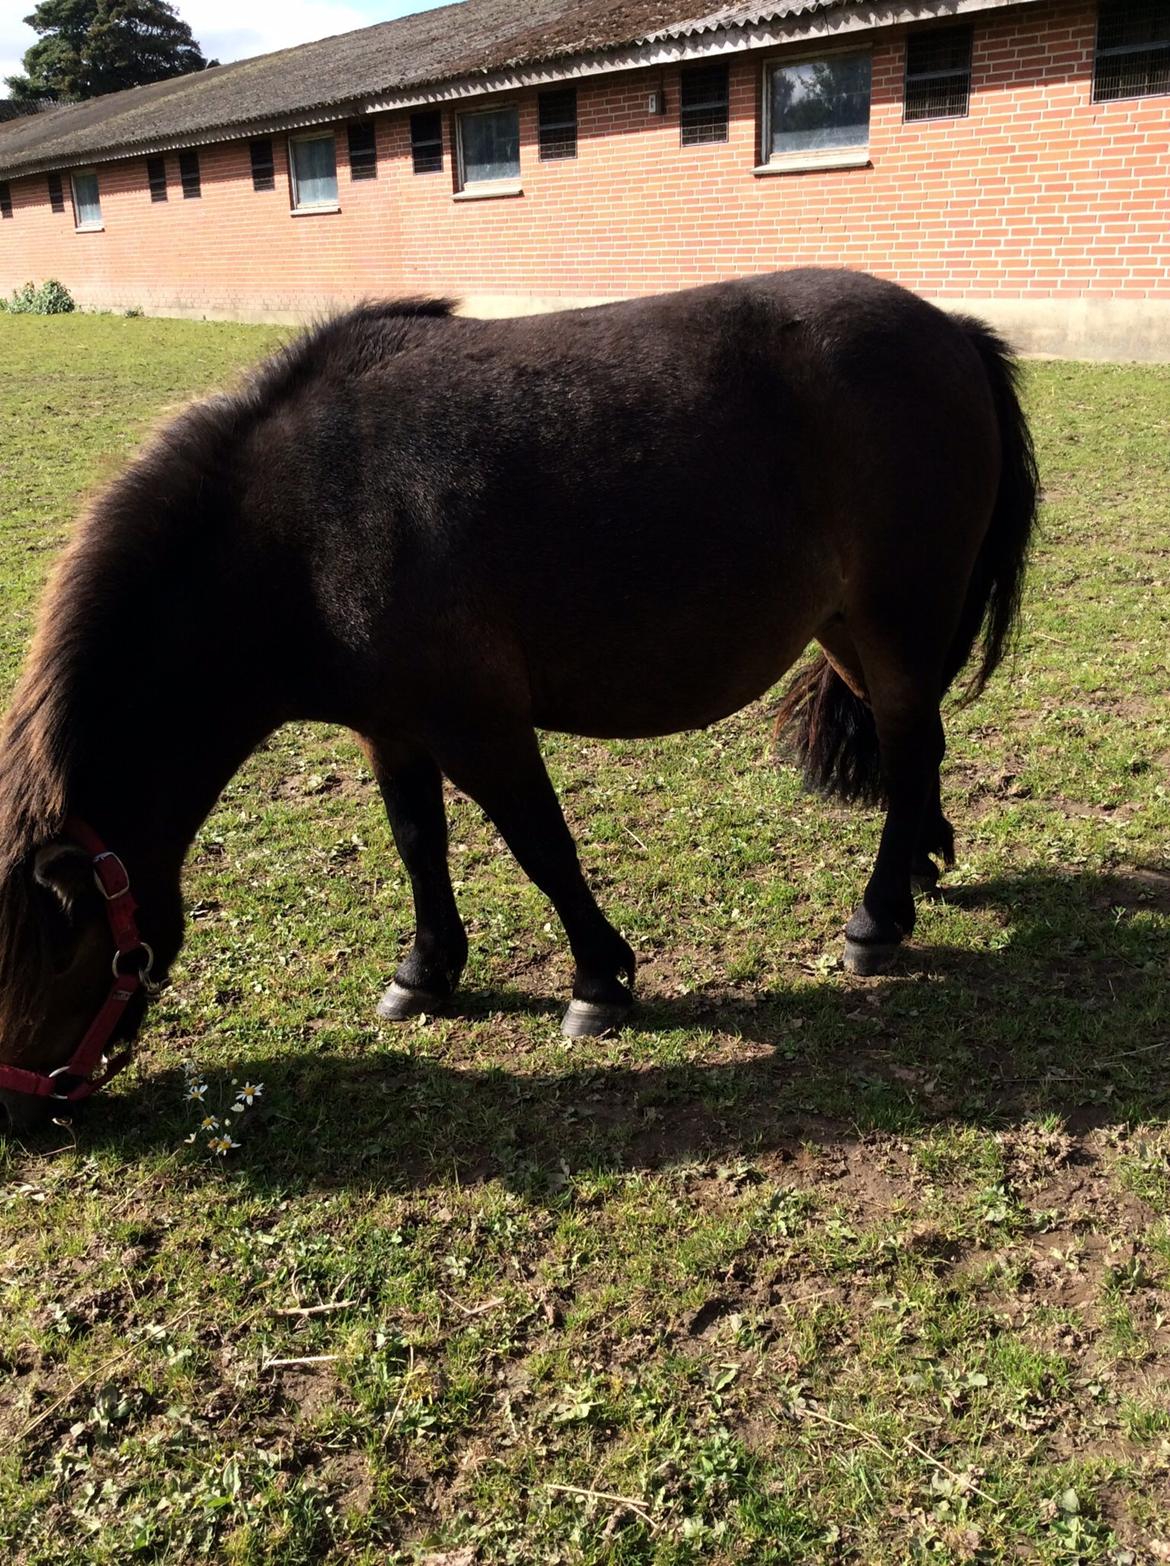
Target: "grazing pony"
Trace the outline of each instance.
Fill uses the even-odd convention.
[[[821,651],[790,688],[781,714],[814,789],[887,807],[874,873],[846,929],[846,965],[859,974],[882,971],[915,922],[914,884],[932,884],[954,848],[939,792],[942,696],[975,653],[968,689],[977,693],[1001,660],[1015,620],[1038,489],[1031,445],[1006,346],[980,322],[947,315],[893,284],[846,270],[799,270],[590,309],[499,322],[455,317],[445,302],[372,303],[320,326],[262,365],[241,388],[184,411],[94,504],[56,571],[0,743],[0,1092],[13,1115],[86,1096],[110,1070],[99,1063],[137,1030],[149,991],[180,950],[183,857],[227,781],[262,740],[287,720],[327,720],[362,736],[414,894],[416,937],[379,1009],[396,1020],[449,1002],[468,949],[448,874],[443,776],[479,803],[562,919],[576,965],[566,1033],[596,1033],[617,1026],[631,1005],[635,955],[592,898],[539,751],[537,728],[605,738],[659,735],[709,725],[763,694],[815,639]]]

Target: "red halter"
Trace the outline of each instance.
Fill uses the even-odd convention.
[[[67,1063],[47,1074],[0,1063],[0,1090],[68,1103],[82,1102],[107,1084],[131,1060],[130,1046],[111,1059],[104,1052],[115,1034],[130,1001],[141,990],[152,995],[158,988],[150,978],[155,954],[139,933],[136,920],[137,906],[131,892],[129,876],[120,858],[108,849],[94,831],[84,823],[71,818],[66,824],[65,834],[91,855],[95,881],[105,900],[108,921],[116,949],[113,959],[113,983],[108,997]],[[73,1087],[66,1088],[68,1078],[77,1079]],[[123,971],[129,960],[130,971]]]

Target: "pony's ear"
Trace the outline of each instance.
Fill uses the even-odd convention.
[[[59,843],[40,848],[36,853],[34,861],[34,879],[37,884],[53,893],[66,914],[70,914],[86,892],[94,890],[92,858],[85,850],[73,845]]]

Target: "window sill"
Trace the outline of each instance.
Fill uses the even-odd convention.
[[[523,187],[519,181],[486,181],[481,184],[468,186],[454,193],[453,197],[454,201],[467,201],[518,197],[523,195]]]
[[[104,223],[100,224],[75,225],[75,232],[79,234],[104,232]]]
[[[763,177],[816,171],[859,168],[872,166],[868,147],[817,154],[791,154],[778,157],[767,163],[753,168],[752,172],[757,177]]]
[[[331,214],[340,212],[341,208],[339,204],[325,205],[295,207],[291,209],[291,216],[298,217]]]

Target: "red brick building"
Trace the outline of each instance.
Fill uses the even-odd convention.
[[[1170,0],[931,0],[883,5],[847,0],[790,0],[782,6],[730,6],[703,17],[677,3],[468,0],[452,6],[261,58],[0,124],[0,291],[55,276],[87,307],[244,318],[293,318],[365,296],[423,292],[461,295],[470,311],[501,311],[600,300],[799,264],[841,264],[871,270],[999,321],[1024,348],[1083,356],[1170,359]]]

